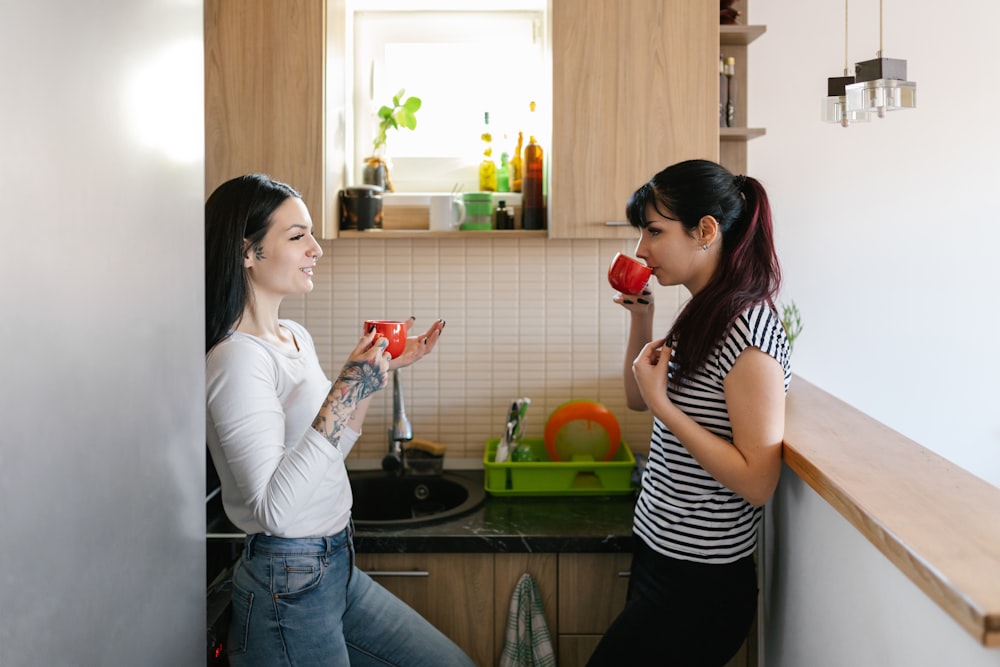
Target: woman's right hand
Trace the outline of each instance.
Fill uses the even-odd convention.
[[[343,366],[336,382],[343,385],[341,389],[342,394],[349,394],[359,401],[387,386],[390,357],[386,351],[389,341],[372,330],[363,335]]]

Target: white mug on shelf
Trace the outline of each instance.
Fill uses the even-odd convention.
[[[431,195],[429,205],[429,230],[434,231],[454,231],[459,229],[460,225],[466,218],[464,202],[458,197],[452,194],[443,194],[441,195]]]

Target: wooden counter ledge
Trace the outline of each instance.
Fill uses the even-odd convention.
[[[797,376],[788,395],[784,455],[787,465],[836,509],[908,577],[985,647],[1000,647],[1000,490]]]

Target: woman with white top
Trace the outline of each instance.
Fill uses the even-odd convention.
[[[324,252],[314,236],[310,214],[295,189],[257,173],[230,180],[215,190],[206,203],[206,310],[207,444],[221,481],[223,506],[230,520],[248,536],[233,576],[233,612],[228,648],[231,665],[410,665],[414,666],[471,665],[469,658],[450,640],[354,565],[351,519],[352,496],[344,461],[358,437],[373,394],[386,386],[388,370],[413,364],[434,349],[445,323],[437,320],[423,335],[408,338],[404,352],[395,360],[386,353],[386,340],[365,331],[332,384],[321,368],[311,336],[301,324],[278,317],[282,298],[313,290],[313,269]]]

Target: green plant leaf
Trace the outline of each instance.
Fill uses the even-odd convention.
[[[398,124],[411,130],[415,129],[416,125],[416,118],[411,112],[404,108],[397,112],[394,117]]]
[[[373,143],[373,147],[376,152],[386,144],[388,130],[406,128],[412,130],[416,128],[417,123],[415,113],[421,108],[422,102],[420,98],[412,96],[403,101],[406,89],[401,89],[392,97],[393,106],[384,105],[380,107],[377,113],[379,120],[376,136]]]

